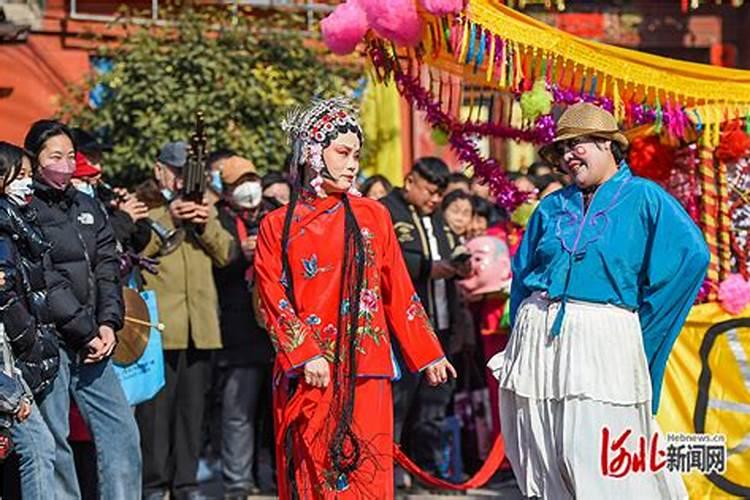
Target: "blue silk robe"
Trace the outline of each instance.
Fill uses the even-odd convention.
[[[583,194],[574,184],[541,200],[530,220],[520,247],[514,258],[510,313],[513,323],[521,302],[534,291],[546,291],[551,299],[563,301],[550,334],[559,335],[564,320],[566,299],[617,305],[638,312],[642,328],[643,342],[649,364],[653,390],[652,410],[656,413],[667,359],[703,281],[709,260],[709,253],[702,234],[679,203],[656,183],[633,175],[628,165],[622,162],[616,175],[600,186],[594,195],[588,210],[584,210]],[[613,348],[617,347],[617,339],[613,339]]]

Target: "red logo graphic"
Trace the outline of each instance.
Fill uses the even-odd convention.
[[[605,477],[621,478],[631,473],[639,473],[648,472],[655,473],[666,467],[666,451],[659,449],[658,442],[658,434],[654,433],[648,443],[646,436],[639,436],[637,442],[637,450],[628,450],[624,445],[632,433],[632,429],[627,429],[619,436],[613,439],[609,428],[605,426],[602,430],[601,453],[600,459],[601,471]]]

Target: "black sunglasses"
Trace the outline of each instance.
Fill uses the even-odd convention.
[[[592,137],[582,136],[583,137],[578,137],[567,140],[557,142],[554,146],[554,151],[555,155],[559,158],[563,157],[567,151],[572,150],[576,147],[582,144],[589,143],[593,143],[598,140]]]

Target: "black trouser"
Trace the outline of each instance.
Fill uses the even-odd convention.
[[[266,393],[270,393],[272,368],[270,364],[258,364],[256,365],[230,366],[223,368],[225,379],[222,403],[222,440],[221,453],[223,468],[223,478],[225,493],[250,493],[255,486],[262,483],[266,485],[273,481],[271,460],[261,461],[258,456],[263,445],[263,429],[272,414],[270,410],[270,401]]]
[[[178,499],[197,489],[196,473],[202,439],[202,423],[208,386],[210,379],[210,363],[212,351],[200,350],[190,347],[185,350],[164,350],[165,372],[165,385],[155,398],[138,406],[136,410],[136,417],[140,428],[143,463],[143,492],[145,499],[155,493],[171,490],[171,497]]]
[[[437,473],[437,467],[441,454],[441,438],[443,423],[455,386],[455,380],[451,378],[447,383],[434,387],[430,386],[423,374],[409,372],[402,358],[398,361],[402,369],[401,379],[393,383],[394,413],[394,437],[416,464],[433,475]],[[446,338],[446,332],[441,332],[440,339]]]

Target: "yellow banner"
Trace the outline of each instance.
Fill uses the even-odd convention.
[[[394,82],[380,83],[369,77],[361,108],[361,121],[366,140],[365,146],[366,154],[363,160],[363,172],[367,177],[377,174],[383,175],[394,185],[401,185],[404,176],[402,148],[400,96]]]
[[[750,498],[750,361],[750,307],[737,316],[728,315],[718,304],[712,303],[694,307],[673,349],[667,366],[660,409],[657,418],[663,433],[722,434],[726,437],[726,468],[724,472],[706,475],[696,470],[683,476],[691,499]]]

